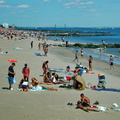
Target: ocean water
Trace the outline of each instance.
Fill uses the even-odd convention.
[[[111,34],[117,34],[114,36],[83,36],[77,37],[73,36],[69,37],[64,37],[65,39],[65,41],[71,42],[82,43],[86,43],[101,44],[103,39],[107,45],[109,43],[116,44],[120,44],[120,28],[59,28],[61,29],[57,28],[56,29],[56,30],[60,30],[71,31],[77,31],[92,32],[109,32]],[[54,40],[57,38],[55,37],[48,37],[48,39],[52,39]],[[61,39],[61,37],[58,37],[59,42]]]
[[[57,30],[76,31],[94,32],[99,32],[103,31],[106,32],[110,32],[110,34],[117,34],[114,36],[83,36],[77,37],[73,36],[69,37],[64,37],[65,41],[71,42],[82,43],[87,43],[98,44],[102,44],[102,40],[104,40],[106,44],[120,44],[120,28],[64,28],[58,29],[57,27]],[[118,48],[107,48],[105,52],[103,49],[100,53],[99,48],[97,49],[84,49],[84,54],[88,56],[91,55],[94,57],[92,58],[96,58],[102,61],[108,62],[109,60],[110,55],[112,55],[114,58],[114,62],[116,65],[120,65],[120,53]],[[56,37],[50,36],[52,37],[47,37],[47,39],[57,40],[56,39]],[[57,36],[58,40],[61,41],[62,39],[62,38]],[[77,49],[73,48],[69,48],[74,51]],[[80,50],[79,48],[78,51]]]
[[[84,48],[83,51],[84,51],[84,55],[88,56],[92,55],[93,58],[96,58],[101,61],[105,62],[109,62],[109,58],[111,54],[112,55],[114,59],[114,64],[119,65],[120,65],[120,53],[118,49],[119,48],[107,48],[106,50],[102,49],[104,50],[101,50],[101,53],[99,49],[92,49]],[[71,50],[75,52],[77,50],[78,50],[79,54],[81,49],[69,48]]]
[[[87,43],[98,44],[102,44],[102,40],[104,40],[106,44],[120,44],[120,27],[118,28],[89,28],[73,27],[60,28],[56,27],[40,27],[33,29],[36,30],[48,30],[46,31],[54,30],[63,30],[67,32],[70,31],[75,31],[92,32],[109,32],[111,34],[117,34],[113,36],[82,36],[78,37],[72,36],[68,37],[64,37],[64,40],[69,42],[82,43]],[[88,56],[91,55],[95,58],[99,59],[100,60],[108,62],[109,61],[109,57],[111,54],[114,58],[114,63],[118,65],[120,65],[120,53],[118,49],[119,48],[107,48],[106,51],[102,50],[103,51],[99,52],[99,48],[97,49],[84,49],[84,54]],[[47,39],[56,40],[56,36],[52,36],[48,37],[48,36],[46,37]],[[62,37],[57,36],[59,42],[60,41],[62,40]],[[74,51],[77,49],[73,48],[69,48]],[[28,28],[27,29],[28,31]]]

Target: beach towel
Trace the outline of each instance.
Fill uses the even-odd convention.
[[[91,90],[102,91],[109,91],[116,92],[120,92],[120,89],[108,88],[104,88],[106,89],[93,89]]]
[[[60,68],[49,68],[49,71],[54,72],[62,72],[64,70]]]
[[[36,86],[32,86],[31,84],[30,88],[31,87],[30,91],[42,91],[42,87],[38,85]]]
[[[33,53],[37,56],[45,56],[43,54],[39,53]]]

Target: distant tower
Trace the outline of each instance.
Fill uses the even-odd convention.
[[[66,24],[64,24],[64,28],[66,28]]]
[[[56,29],[56,25],[55,23],[55,27]]]

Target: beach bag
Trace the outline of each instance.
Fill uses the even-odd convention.
[[[13,84],[17,83],[16,82],[15,77],[13,80]]]

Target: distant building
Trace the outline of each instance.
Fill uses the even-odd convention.
[[[5,28],[9,28],[9,27],[8,23],[3,23],[3,27]]]

